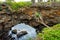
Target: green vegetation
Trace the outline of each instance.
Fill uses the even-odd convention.
[[[49,28],[45,28],[41,31],[43,32],[38,34],[38,35],[41,39],[42,37],[42,40],[60,40],[60,24],[56,24],[58,25],[54,25],[53,27]]]
[[[42,13],[36,12],[35,15],[38,19],[41,15],[40,14]]]
[[[8,6],[9,4],[10,6],[13,10],[16,10],[23,7],[28,7],[33,3],[29,2],[7,2]]]

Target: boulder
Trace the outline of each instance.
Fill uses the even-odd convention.
[[[17,36],[19,38],[29,33],[26,32],[28,31],[22,31],[18,33]]]
[[[17,34],[17,30],[15,28],[13,31],[12,29],[12,34]]]

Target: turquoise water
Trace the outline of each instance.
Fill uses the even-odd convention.
[[[13,27],[12,28],[9,32],[9,35],[12,34],[12,36],[12,39],[14,36],[15,39],[13,40],[28,40],[30,38],[34,39],[36,36],[36,29],[35,29],[32,27],[23,23],[19,24],[18,24]],[[11,31],[15,29],[16,29],[18,34],[19,30],[22,31],[22,30],[27,31],[28,34],[25,35],[19,38],[17,38],[16,34],[14,34],[13,35]]]

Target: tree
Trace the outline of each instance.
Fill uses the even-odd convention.
[[[58,0],[48,0],[48,2],[56,2]]]
[[[56,0],[51,0],[52,2],[56,2]]]
[[[31,0],[32,4],[35,4],[35,0]]]
[[[42,2],[42,0],[38,0],[38,2]]]
[[[11,2],[15,0],[13,0],[6,0],[6,2]]]

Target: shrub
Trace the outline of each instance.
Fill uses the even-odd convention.
[[[42,37],[42,40],[60,40],[60,24],[56,24],[58,25],[54,25],[53,27],[49,28],[44,28],[42,32],[43,33],[39,33],[38,35],[41,39]]]
[[[16,10],[23,7],[27,7],[31,5],[33,3],[29,2],[7,2],[8,6],[9,4],[10,6],[13,10]]]

